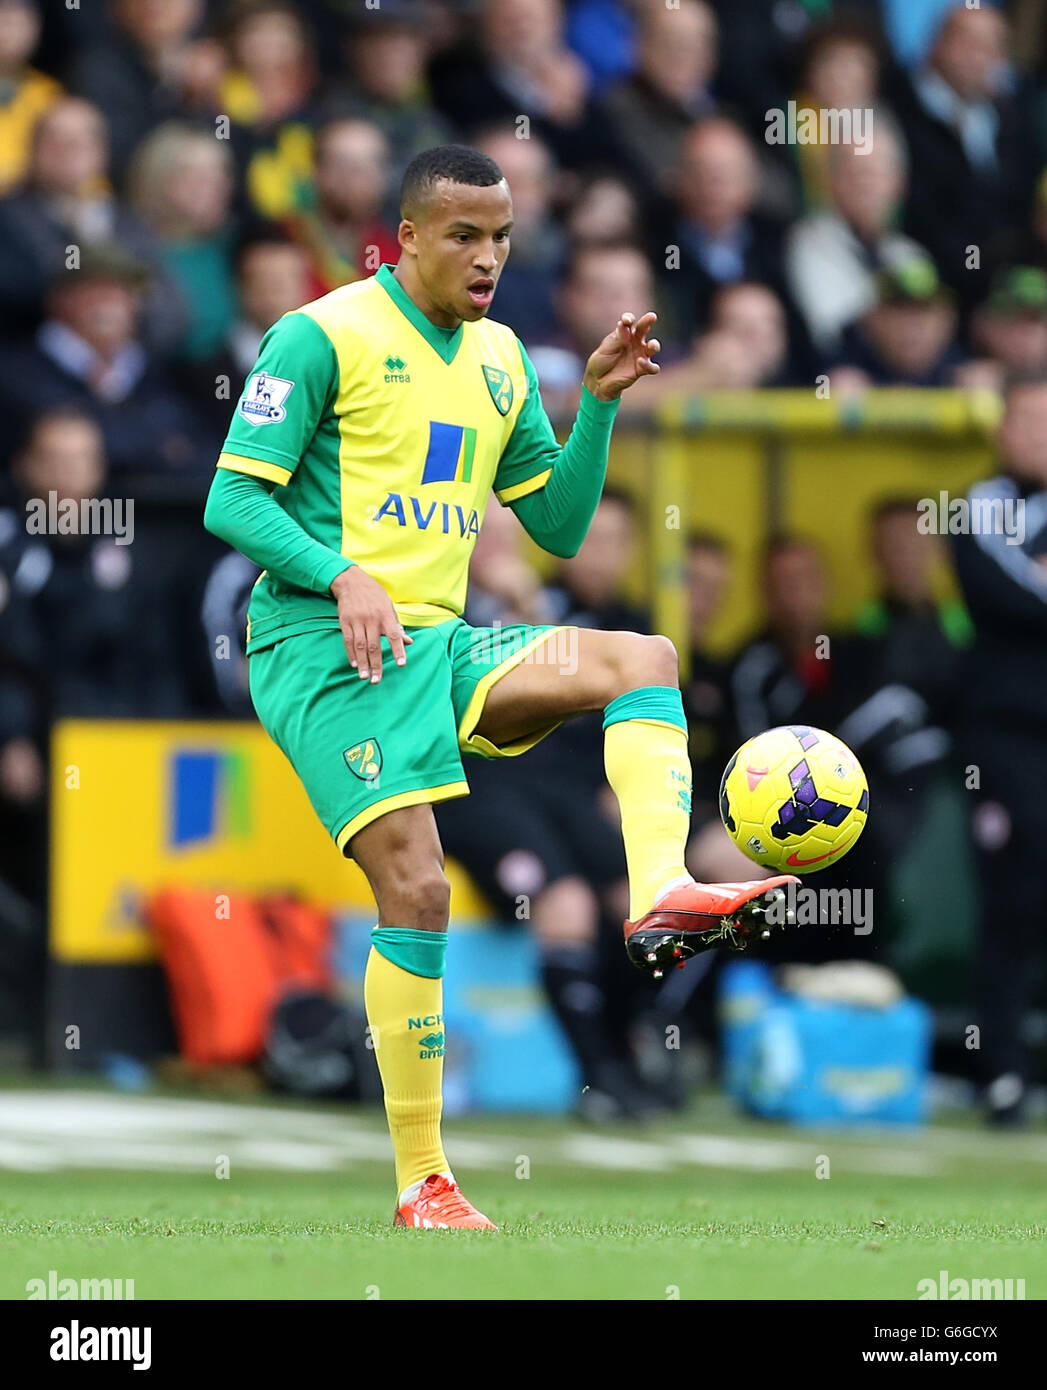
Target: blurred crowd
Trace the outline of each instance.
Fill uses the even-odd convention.
[[[454,139],[482,147],[506,172],[516,220],[493,314],[517,330],[537,367],[547,408],[560,419],[575,409],[584,359],[623,309],[658,309],[663,372],[623,400],[622,415],[648,410],[667,393],[829,383],[834,394],[890,385],[1000,389],[1011,373],[1047,371],[1047,4],[789,0],[140,0],[71,7],[0,0],[0,622],[0,827],[10,853],[0,884],[0,914],[44,903],[46,735],[56,715],[161,716],[250,712],[240,662],[222,659],[220,637],[238,630],[255,570],[202,533],[197,512],[237,397],[265,330],[282,314],[397,257],[397,188],[406,163],[422,149]],[[764,630],[728,662],[711,657],[706,642],[735,561],[718,528],[690,538],[687,558],[692,627],[688,692],[696,791],[692,867],[703,878],[745,877],[715,829],[718,772],[738,739],[778,722],[831,726],[858,749],[885,805],[862,872],[875,876],[921,810],[912,793],[951,755],[962,655],[973,639],[967,609],[934,583],[939,543],[914,529],[914,498],[885,501],[868,523],[879,594],[821,660],[811,639],[825,632],[830,582],[815,540],[774,536],[763,557]],[[581,724],[498,779],[519,778],[519,795],[488,794],[481,764],[472,798],[441,809],[441,833],[504,913],[521,893],[533,898],[547,987],[579,1057],[600,1055],[612,1106],[644,1105],[591,991],[599,921],[621,917],[621,848],[604,792],[598,727]],[[608,494],[581,554],[544,583],[523,558],[514,517],[493,508],[477,546],[469,618],[480,623],[521,619],[649,629],[621,596],[636,520],[628,497]],[[135,545],[70,534],[26,535],[25,499],[119,496],[138,499]],[[841,143],[774,143],[769,116],[807,108],[862,111],[864,139]],[[549,760],[579,795],[549,797]]]
[[[997,385],[1009,366],[1047,363],[1047,107],[1042,7],[923,3],[919,58],[912,58],[913,18],[891,0],[835,6],[828,0],[574,0],[379,0],[211,0],[119,0],[75,8],[1,0],[0,18],[0,385],[7,463],[39,412],[72,404],[98,422],[113,475],[206,476],[221,444],[229,408],[265,328],[280,314],[397,256],[397,188],[406,163],[422,148],[456,138],[482,147],[507,173],[514,199],[513,253],[498,290],[497,316],[513,325],[537,363],[547,403],[557,412],[572,407],[584,358],[625,304],[657,306],[665,369],[657,383],[624,399],[623,411],[644,410],[670,391],[808,384],[825,372],[841,392],[873,385]],[[841,143],[776,142],[772,114],[793,109],[859,112]]]

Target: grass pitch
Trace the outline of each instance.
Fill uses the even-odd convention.
[[[973,1129],[929,1129],[918,1135],[810,1134],[736,1119],[715,1101],[684,1117],[637,1132],[587,1131],[554,1120],[485,1117],[448,1124],[448,1149],[466,1193],[502,1227],[498,1233],[404,1231],[391,1228],[391,1169],[366,1147],[382,1143],[381,1116],[277,1107],[249,1107],[284,1133],[318,1113],[326,1124],[352,1126],[357,1139],[352,1155],[317,1172],[299,1155],[299,1171],[264,1170],[238,1158],[237,1140],[204,1133],[195,1152],[181,1141],[178,1171],[142,1171],[129,1155],[126,1172],[88,1167],[0,1171],[0,1298],[23,1299],[33,1278],[133,1279],[135,1299],[855,1299],[915,1299],[921,1278],[1024,1278],[1028,1300],[1047,1294],[1047,1228],[1043,1200],[1047,1134],[996,1137]],[[230,1178],[215,1178],[217,1154],[230,1155]],[[198,1129],[202,1105],[187,1101]]]

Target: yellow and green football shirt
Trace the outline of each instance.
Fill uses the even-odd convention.
[[[267,332],[235,413],[217,466],[275,483],[274,497],[309,536],[360,565],[384,586],[405,626],[428,626],[462,614],[469,561],[491,491],[506,505],[544,486],[561,452],[540,400],[536,375],[523,347],[510,328],[487,319],[443,330],[424,317],[385,264],[373,278],[346,285],[282,318]],[[294,633],[339,625],[334,597],[297,588],[266,571],[254,589],[249,610],[248,650],[252,652]]]

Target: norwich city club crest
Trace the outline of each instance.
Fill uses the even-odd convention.
[[[502,416],[507,415],[512,406],[514,397],[512,381],[505,371],[484,365],[483,371],[487,385],[495,405]]]
[[[350,770],[363,781],[372,782],[378,777],[382,766],[382,754],[378,741],[367,739],[344,751],[344,758]]]

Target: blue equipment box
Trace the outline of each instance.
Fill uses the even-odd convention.
[[[916,1124],[924,1120],[932,1034],[931,1010],[921,1002],[907,997],[884,1009],[812,1000],[778,991],[769,968],[759,962],[731,962],[721,976],[720,1005],[725,1083],[728,1093],[742,1107],[763,1116],[805,1124],[899,1123]]]

